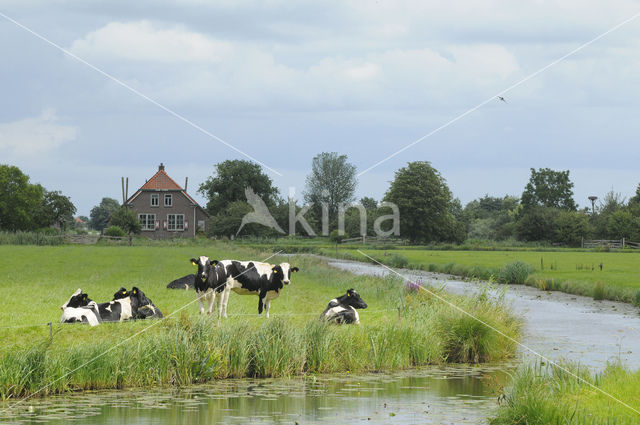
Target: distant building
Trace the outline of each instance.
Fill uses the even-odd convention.
[[[136,212],[141,224],[142,235],[157,239],[177,237],[194,237],[197,231],[206,231],[208,214],[192,197],[165,172],[164,165],[160,164],[157,173],[151,178],[126,201],[125,205]]]

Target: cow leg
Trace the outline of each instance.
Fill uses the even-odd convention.
[[[227,318],[227,307],[228,303],[229,295],[231,291],[231,287],[228,283],[223,290],[223,294],[222,303],[223,301],[222,310],[222,314],[224,318]]]
[[[258,309],[259,315],[262,313],[264,305],[264,300],[266,297],[266,292],[262,292],[262,290],[259,294],[259,302]]]
[[[265,306],[266,318],[269,318],[270,302],[272,301],[269,299],[267,299],[265,303]]]
[[[218,319],[217,326],[220,326],[223,309],[223,306],[224,292],[223,292],[215,294],[215,298],[218,306]]]
[[[211,314],[213,310],[213,308],[215,301],[215,292],[211,290],[209,290],[208,299],[208,305],[207,314]]]
[[[197,299],[198,301],[200,314],[204,314],[204,308],[203,297],[206,295],[203,293],[196,292]]]

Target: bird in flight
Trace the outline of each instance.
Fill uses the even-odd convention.
[[[253,207],[254,211],[248,213],[242,218],[241,225],[236,234],[237,236],[246,224],[255,223],[274,229],[280,233],[284,234],[286,233],[279,225],[268,210],[268,208],[264,202],[250,187],[245,187],[245,194],[248,204]]]
[[[498,99],[503,102],[507,103],[504,97],[500,96],[497,96]]]

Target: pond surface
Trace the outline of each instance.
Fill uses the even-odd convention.
[[[291,379],[229,380],[177,390],[162,389],[126,391],[92,392],[69,396],[27,401],[11,410],[12,416],[0,418],[16,424],[119,424],[123,423],[139,425],[152,424],[301,424],[483,424],[495,406],[498,386],[505,381],[508,372],[502,366],[490,367],[460,366],[422,369],[389,374],[343,375]]]

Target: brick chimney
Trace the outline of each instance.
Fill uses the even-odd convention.
[[[164,171],[165,169],[165,167],[163,163],[161,163],[158,168],[158,171]]]

